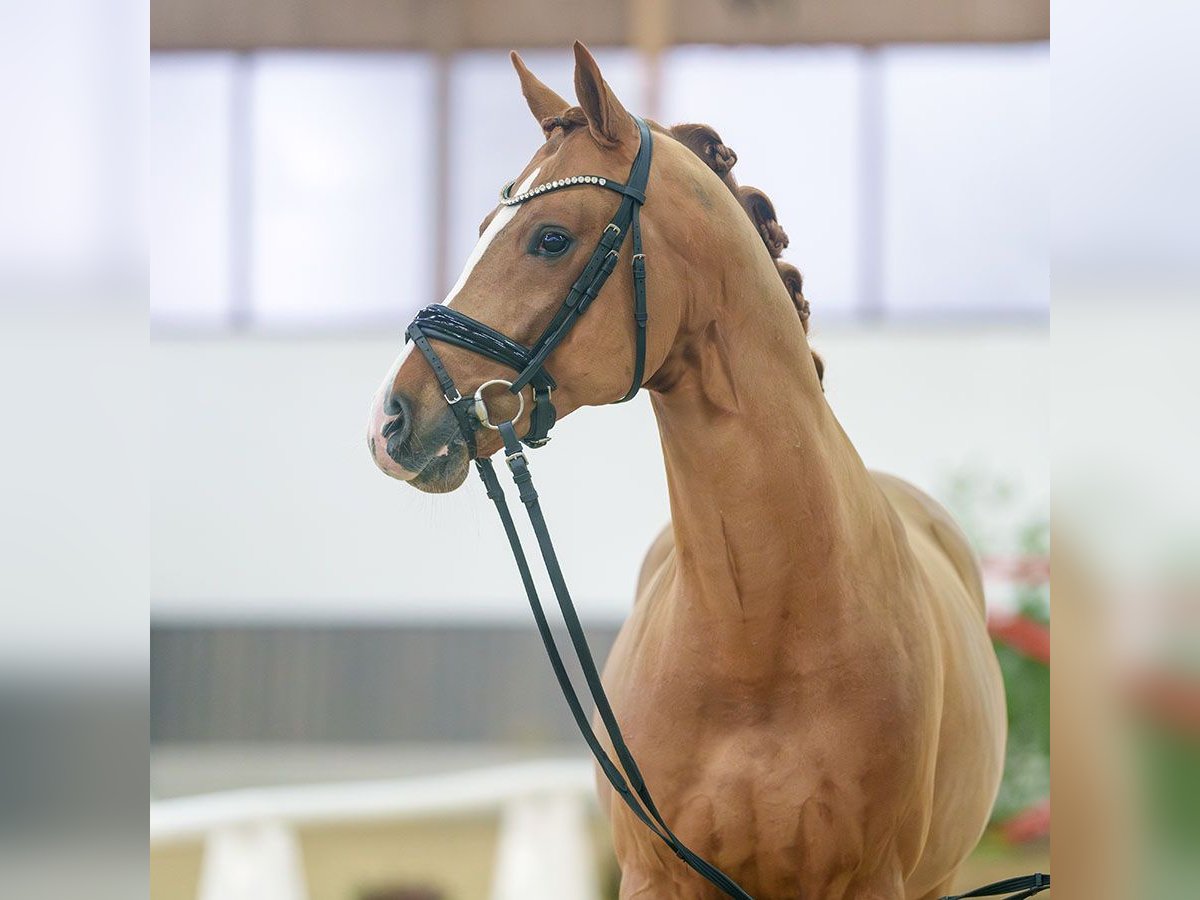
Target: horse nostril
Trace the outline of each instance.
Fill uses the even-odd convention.
[[[385,409],[386,414],[395,417],[385,424],[381,430],[382,436],[392,444],[393,439],[398,443],[402,443],[407,439],[411,425],[411,418],[408,401],[404,396],[398,393],[393,393],[386,402]]]

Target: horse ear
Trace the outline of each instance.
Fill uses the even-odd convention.
[[[571,104],[546,85],[531,72],[517,52],[512,50],[510,58],[519,78],[523,95],[534,118],[541,124],[543,120],[561,115]]]
[[[604,80],[593,56],[581,42],[575,41],[574,48],[576,66],[574,79],[577,97],[592,135],[600,144],[611,147],[636,136],[636,128],[630,115],[616,98],[611,89]]]

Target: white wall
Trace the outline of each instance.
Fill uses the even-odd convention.
[[[398,349],[399,336],[386,339],[273,340],[258,338],[158,341],[153,347],[153,411],[157,445],[152,452],[152,593],[156,617],[454,617],[466,613],[524,621],[528,614],[500,527],[474,476],[456,494],[428,497],[377,472],[364,446],[367,403]],[[862,330],[818,332],[814,344],[826,357],[829,400],[867,463],[936,490],[952,467],[970,465],[1003,475],[1020,485],[1025,500],[1040,508],[1049,494],[1047,374],[1048,329],[980,326],[971,330]],[[621,617],[628,606],[643,551],[669,514],[657,434],[646,398],[628,405],[579,412],[557,426],[555,440],[531,459],[566,573],[585,617]],[[620,435],[626,452],[614,453],[614,436]]]

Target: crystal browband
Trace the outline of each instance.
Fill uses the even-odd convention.
[[[515,182],[508,182],[500,193],[500,204],[506,206],[512,206],[520,204],[526,200],[549,191],[580,184],[590,184],[602,186],[607,186],[607,179],[599,176],[573,176],[544,183],[512,197],[508,196]]]

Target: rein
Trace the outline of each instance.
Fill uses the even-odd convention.
[[[726,874],[684,845],[666,824],[621,733],[563,575],[522,446],[539,447],[546,443],[557,416],[551,400],[556,383],[544,367],[547,359],[596,298],[616,266],[627,235],[631,235],[635,333],[635,363],[631,386],[619,402],[629,401],[640,389],[645,369],[647,309],[640,215],[651,165],[652,139],[648,124],[634,116],[640,135],[640,146],[625,184],[601,176],[575,176],[548,182],[511,197],[511,183],[501,192],[501,205],[513,206],[555,190],[594,185],[622,195],[621,203],[555,316],[530,348],[448,306],[432,305],[420,311],[406,332],[431,367],[505,531],[547,656],[576,724],[606,778],[634,815],[685,863],[731,898],[754,900]],[[498,431],[503,440],[507,463],[530,520],[544,564],[591,697],[620,764],[619,769],[603,747],[574,688],[548,622],[505,495],[491,460],[477,456],[476,433],[481,426]],[[462,396],[430,341],[442,341],[496,361],[518,373],[513,381],[494,380],[481,385],[473,396]],[[505,384],[523,403],[512,420],[494,425],[489,419],[482,391],[492,384]],[[525,406],[521,389],[528,384],[534,389],[529,429],[522,439],[513,426]]]
[[[512,182],[501,193],[500,204],[511,207],[552,191],[579,186],[598,186],[622,195],[621,203],[553,319],[530,348],[449,306],[433,305],[421,310],[407,329],[407,335],[427,361],[458,424],[468,452],[503,525],[546,653],[576,725],[608,781],[636,817],[686,864],[728,896],[742,900],[754,899],[730,877],[687,847],[667,826],[625,741],[605,691],[557,557],[522,445],[533,448],[545,445],[557,417],[551,394],[558,385],[544,366],[547,359],[595,299],[616,267],[627,233],[632,235],[633,313],[635,324],[635,363],[631,386],[619,402],[629,401],[641,387],[645,366],[647,314],[645,268],[639,217],[651,166],[652,136],[646,122],[635,116],[641,142],[626,184],[597,176],[575,176],[548,182],[511,197]],[[539,550],[591,697],[620,764],[618,769],[601,743],[571,681],[539,597],[526,554],[492,460],[477,456],[476,431],[481,427],[498,431],[504,443],[505,458],[535,534]],[[513,381],[494,379],[479,386],[473,396],[462,395],[430,341],[448,343],[493,360],[518,373]],[[1049,887],[1049,876],[1040,874],[998,882],[946,900],[991,896],[1020,890],[1010,900],[1029,898]],[[491,423],[482,391],[501,383],[521,401],[511,421]],[[534,390],[529,429],[523,438],[517,435],[514,424],[524,411],[523,388],[528,384]]]

